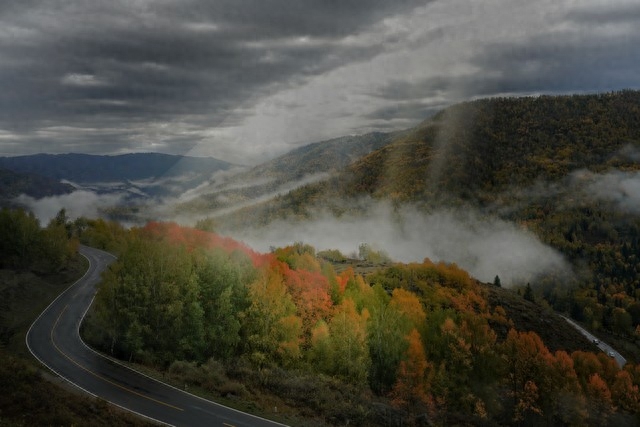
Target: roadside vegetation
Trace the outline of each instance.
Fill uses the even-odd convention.
[[[76,251],[78,239],[67,234],[67,225],[71,231],[70,225],[63,212],[43,229],[34,217],[20,210],[3,209],[0,213],[0,322],[0,426],[70,426],[75,425],[110,426],[141,426],[150,424],[139,418],[121,411],[103,401],[87,397],[62,380],[58,379],[31,356],[25,344],[25,335],[31,324],[53,299],[84,274],[88,266],[85,259],[78,256]]]
[[[438,263],[395,264],[368,274],[365,278],[348,267],[337,274],[332,264],[317,257],[313,247],[301,243],[260,254],[228,238],[171,223],[152,223],[126,233],[118,261],[107,271],[83,331],[84,337],[108,354],[155,369],[166,378],[212,396],[220,396],[228,400],[251,401],[263,414],[270,413],[291,424],[410,425],[414,424],[459,425],[497,424],[632,425],[638,424],[640,372],[632,362],[621,371],[613,360],[574,335],[565,345],[557,337],[550,347],[526,324],[517,324],[523,317],[547,317],[537,329],[568,328],[559,317],[532,309],[535,305],[514,293],[528,314],[510,318],[515,304],[499,292],[509,292],[491,284],[480,284],[454,264]],[[328,255],[344,263],[334,251]]]

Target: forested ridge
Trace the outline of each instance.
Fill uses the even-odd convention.
[[[56,180],[33,174],[19,173],[6,169],[0,168],[0,207],[7,207],[11,205],[16,205],[14,199],[22,194],[37,198],[71,193],[73,189],[72,185],[62,183]]]
[[[625,91],[596,95],[547,96],[522,98],[503,98],[483,99],[452,106],[424,122],[408,135],[366,157],[349,168],[344,191],[370,194],[406,200],[422,200],[428,197],[459,198],[483,202],[493,201],[496,196],[511,188],[526,188],[540,181],[553,182],[565,178],[570,172],[586,168],[593,172],[600,172],[614,167],[629,170],[640,170],[635,156],[625,157],[621,150],[633,148],[637,151],[640,140],[640,92]]]
[[[305,424],[389,425],[431,423],[438,425],[540,425],[634,425],[638,423],[640,372],[631,362],[621,370],[606,354],[573,349],[550,351],[537,333],[518,328],[500,305],[488,301],[488,286],[479,283],[454,264],[436,263],[396,264],[364,277],[349,268],[337,274],[332,264],[318,257],[313,247],[300,243],[262,255],[239,243],[208,232],[167,223],[151,223],[141,228],[117,231],[98,220],[85,229],[87,240],[117,243],[119,258],[106,273],[82,333],[90,342],[112,355],[158,368],[169,378],[223,397],[233,396],[275,404],[281,413],[305,416]]]
[[[427,119],[414,129],[401,133],[389,144],[363,157],[349,166],[338,176],[320,183],[310,184],[272,202],[245,210],[246,219],[267,221],[284,216],[295,208],[304,211],[314,207],[312,203],[318,201],[333,207],[346,197],[367,195],[399,201],[439,203],[461,200],[487,205],[509,196],[513,197],[537,184],[562,182],[572,171],[587,170],[597,173],[612,169],[639,171],[638,156],[640,137],[640,91],[624,91],[604,94],[481,99],[452,106]]]
[[[313,218],[315,212],[328,210],[337,215],[365,209],[359,201],[364,197],[392,202],[397,206],[408,203],[420,206],[425,213],[443,207],[478,210],[487,216],[507,220],[535,233],[540,240],[560,251],[573,266],[572,278],[539,277],[532,285],[539,299],[583,322],[596,331],[603,331],[621,337],[628,355],[640,359],[640,247],[640,139],[640,92],[631,90],[604,94],[482,99],[449,107],[392,142],[349,166],[337,177],[297,189],[274,200],[240,210],[217,220],[231,229],[257,223],[265,224],[278,219]]]

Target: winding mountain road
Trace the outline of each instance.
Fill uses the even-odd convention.
[[[283,426],[278,423],[232,409],[198,397],[148,377],[101,355],[88,347],[80,338],[79,327],[93,300],[101,273],[116,258],[110,254],[97,249],[81,246],[80,253],[89,260],[90,265],[85,275],[50,304],[31,326],[26,336],[26,343],[32,354],[44,365],[56,374],[87,393],[105,400],[115,405],[159,423],[180,426]]]
[[[562,316],[565,320],[592,342],[602,351],[606,353],[609,356],[614,358],[620,368],[623,368],[626,363],[626,359],[618,352],[612,347],[608,344],[601,341],[596,337],[584,328],[568,317]]]

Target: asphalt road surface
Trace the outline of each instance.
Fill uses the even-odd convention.
[[[595,336],[588,331],[572,320],[566,317],[562,316],[563,318],[592,342],[597,345],[600,350],[604,352],[611,357],[615,358],[618,365],[621,369],[626,363],[626,359],[608,344],[601,341]]]
[[[82,390],[132,412],[160,423],[179,426],[281,426],[281,424],[232,409],[198,397],[145,376],[95,352],[82,341],[79,334],[79,326],[93,300],[101,273],[115,259],[111,254],[82,245],[79,252],[89,260],[90,266],[85,275],[50,304],[31,326],[26,337],[27,346],[33,355],[50,370]]]

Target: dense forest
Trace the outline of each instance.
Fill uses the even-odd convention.
[[[51,220],[47,226],[42,228],[37,218],[32,214],[20,209],[3,208],[0,212],[0,268],[4,269],[25,270],[31,270],[41,273],[48,273],[65,268],[70,259],[76,255],[78,240],[72,236],[71,225],[65,211],[61,210],[55,218]]]
[[[87,339],[107,353],[163,370],[168,378],[179,379],[214,394],[249,399],[264,392],[279,396],[281,406],[300,409],[311,420],[323,420],[332,424],[383,425],[434,423],[438,425],[504,424],[537,425],[637,425],[640,421],[640,370],[632,362],[620,370],[615,361],[604,354],[581,351],[550,350],[536,333],[516,328],[503,307],[488,302],[487,285],[481,284],[455,265],[444,263],[394,264],[364,278],[349,267],[337,274],[332,264],[317,256],[313,247],[300,243],[262,255],[239,243],[202,230],[182,227],[172,223],[153,223],[124,232],[97,220],[85,228],[86,238],[119,248],[119,260],[108,269],[82,333]]]
[[[622,91],[607,94],[483,99],[453,106],[426,120],[412,131],[400,135],[390,144],[364,157],[333,178],[297,189],[285,195],[217,219],[220,226],[231,230],[281,219],[291,220],[312,219],[316,212],[329,210],[338,216],[355,211],[365,212],[369,205],[361,203],[362,197],[393,202],[397,206],[412,204],[427,213],[442,207],[460,210],[473,209],[490,218],[504,219],[532,232],[543,242],[559,250],[572,265],[572,278],[539,277],[531,284],[540,301],[545,301],[557,310],[568,313],[594,330],[611,333],[630,342],[628,348],[638,359],[640,338],[640,198],[637,190],[640,186],[640,91]]]

